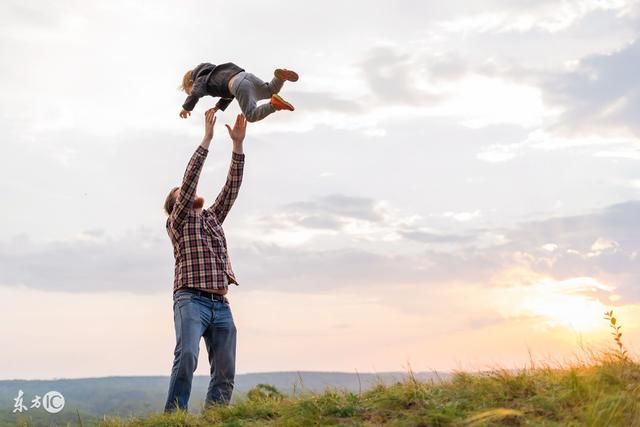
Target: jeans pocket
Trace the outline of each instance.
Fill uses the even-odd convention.
[[[191,301],[194,297],[194,295],[188,292],[182,292],[178,291],[173,297],[174,305],[187,301]]]

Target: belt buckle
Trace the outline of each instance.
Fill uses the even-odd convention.
[[[204,294],[207,295],[208,299],[212,300],[217,300],[221,299],[221,296],[215,293],[211,292],[200,291]]]

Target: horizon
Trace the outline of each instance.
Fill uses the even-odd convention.
[[[237,374],[236,377],[240,376],[284,374],[322,374],[352,375],[356,376],[361,375],[380,375],[397,374],[408,375],[412,372],[394,371],[372,372],[323,371],[301,371],[294,370],[290,371],[279,371],[257,372],[249,372]],[[154,377],[169,378],[170,374],[165,375],[120,375],[93,377],[72,377],[50,378],[24,379],[26,378],[14,378],[0,379],[0,382],[4,381],[8,382],[13,381],[53,381],[76,380],[83,380],[123,378],[150,378]],[[448,372],[434,371],[417,371],[412,374],[450,374],[455,371]],[[193,377],[203,377],[207,378],[211,375],[203,374],[198,374]]]
[[[297,107],[247,125],[245,179],[224,227],[238,286],[231,285],[228,296],[238,330],[237,375],[276,372],[401,372],[406,365],[418,372],[512,368],[536,361],[571,360],[583,345],[594,349],[610,343],[610,331],[603,312],[613,308],[623,329],[625,345],[636,355],[640,336],[640,94],[636,76],[640,61],[640,0],[505,1],[375,3],[364,2],[301,4],[284,1],[232,3],[82,2],[67,0],[55,4],[11,1],[1,4],[1,104],[0,184],[5,198],[0,235],[0,338],[9,350],[0,354],[0,379],[74,379],[122,376],[170,376],[175,340],[171,297],[174,261],[162,207],[168,190],[179,184],[190,156],[202,140],[204,111],[216,103],[203,97],[188,120],[177,117],[186,95],[176,89],[185,71],[202,62],[234,62],[266,81],[279,66],[297,70],[299,82],[286,82],[280,95]],[[198,193],[211,203],[225,180],[232,147],[225,127],[240,111],[235,100],[217,119],[214,138],[199,182]],[[206,348],[202,340],[196,375],[209,375]]]

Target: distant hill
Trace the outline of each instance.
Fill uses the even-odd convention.
[[[52,422],[63,424],[70,422],[77,424],[78,413],[86,426],[88,422],[102,419],[104,415],[125,417],[133,415],[137,416],[160,411],[164,408],[169,382],[169,376],[124,376],[92,378],[41,380],[0,380],[0,425],[15,425],[17,417],[13,412],[14,400],[21,389],[24,394],[24,405],[31,406],[31,400],[37,395],[42,396],[46,393],[53,390],[60,392],[65,398],[65,407],[59,414],[50,414],[42,408],[30,408],[23,412],[23,416],[29,416],[38,426],[40,420],[48,425]],[[378,384],[391,384],[405,380],[409,374],[400,372],[370,373],[316,372],[277,372],[244,374],[236,376],[236,383],[233,399],[243,398],[247,391],[259,384],[271,384],[288,395],[305,391],[320,393],[329,387],[354,392],[367,390]],[[209,380],[209,376],[195,376],[189,406],[190,413],[199,413],[203,404]],[[451,375],[446,373],[415,373],[413,377],[422,381],[447,379]]]

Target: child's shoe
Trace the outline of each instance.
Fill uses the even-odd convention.
[[[272,95],[270,103],[274,107],[276,111],[283,110],[285,110],[294,111],[295,109],[292,104],[289,103],[283,99],[283,98],[276,94]]]
[[[282,80],[287,81],[296,82],[299,78],[298,74],[294,71],[285,69],[276,69],[274,72],[274,76],[279,79]]]

